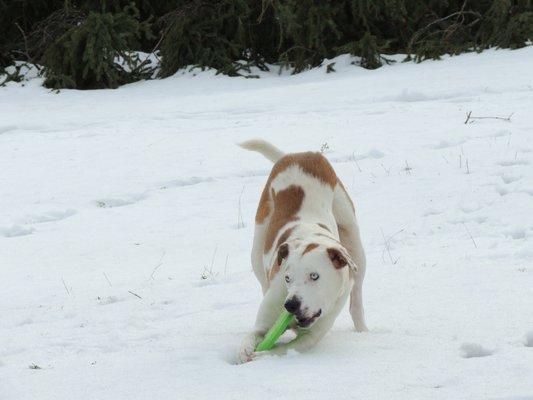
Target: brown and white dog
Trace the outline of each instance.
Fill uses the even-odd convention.
[[[323,155],[312,152],[285,154],[268,142],[261,140],[251,140],[240,144],[243,148],[258,152],[275,163],[262,193],[255,219],[255,230],[251,260],[254,272],[261,285],[264,297],[259,308],[253,331],[244,339],[237,355],[237,362],[247,362],[259,356],[254,351],[255,347],[275,321],[283,306],[295,316],[297,336],[293,341],[276,347],[271,352],[283,355],[288,349],[304,351],[319,341],[328,331],[350,295],[350,311],[356,331],[366,331],[362,299],[362,286],[366,263],[353,204],[350,198],[331,165]]]

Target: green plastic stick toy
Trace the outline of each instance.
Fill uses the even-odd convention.
[[[271,350],[274,346],[276,342],[279,338],[285,331],[292,320],[293,320],[294,316],[285,310],[284,309],[274,324],[269,330],[262,341],[258,344],[255,350],[258,351],[264,351]]]

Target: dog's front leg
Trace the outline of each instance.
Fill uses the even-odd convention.
[[[334,322],[335,318],[338,313],[334,312],[331,315],[323,317],[313,326],[309,329],[300,329],[295,339],[288,343],[277,345],[272,350],[263,352],[255,352],[252,358],[257,358],[263,355],[273,354],[276,355],[284,355],[290,350],[295,350],[299,352],[305,352],[321,340],[332,326]]]
[[[252,356],[258,343],[259,343],[270,328],[275,322],[283,308],[283,304],[287,295],[285,287],[278,276],[273,280],[260,305],[257,315],[253,331],[248,334],[242,341],[237,357],[237,363],[243,363],[252,360]]]

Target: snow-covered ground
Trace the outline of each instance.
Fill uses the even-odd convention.
[[[0,89],[0,400],[129,399],[533,399],[533,46],[515,51],[490,51],[417,64],[399,63],[370,72],[350,65],[347,56],[336,60],[337,73],[327,75],[322,68],[294,76],[263,73],[261,80],[215,76],[212,72],[178,75],[169,79],[132,84],[116,90],[51,92],[41,87],[39,78]],[[355,201],[368,260],[364,299],[370,333],[356,334],[346,309],[322,342],[308,353],[265,358],[243,365],[231,365],[234,350],[253,323],[261,294],[249,263],[255,206],[271,165],[259,155],[241,150],[234,143],[253,137],[263,137],[287,151],[324,150]],[[511,120],[474,119],[464,124],[468,111],[472,117],[512,115]]]

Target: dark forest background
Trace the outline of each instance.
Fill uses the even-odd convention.
[[[276,64],[297,73],[322,64],[324,60],[346,52],[359,57],[357,64],[365,68],[377,68],[387,61],[387,54],[402,53],[417,61],[470,51],[481,51],[490,47],[517,48],[527,45],[533,38],[533,0],[475,0],[465,1],[375,0],[128,0],[0,0],[0,73],[0,82],[23,79],[19,68],[4,70],[16,60],[39,65],[45,87],[86,89],[101,88],[114,88],[129,82],[154,77],[154,66],[139,51],[155,54],[159,62],[157,77],[166,77],[187,66],[210,67],[229,75],[249,75],[251,65],[265,70],[268,64]]]

